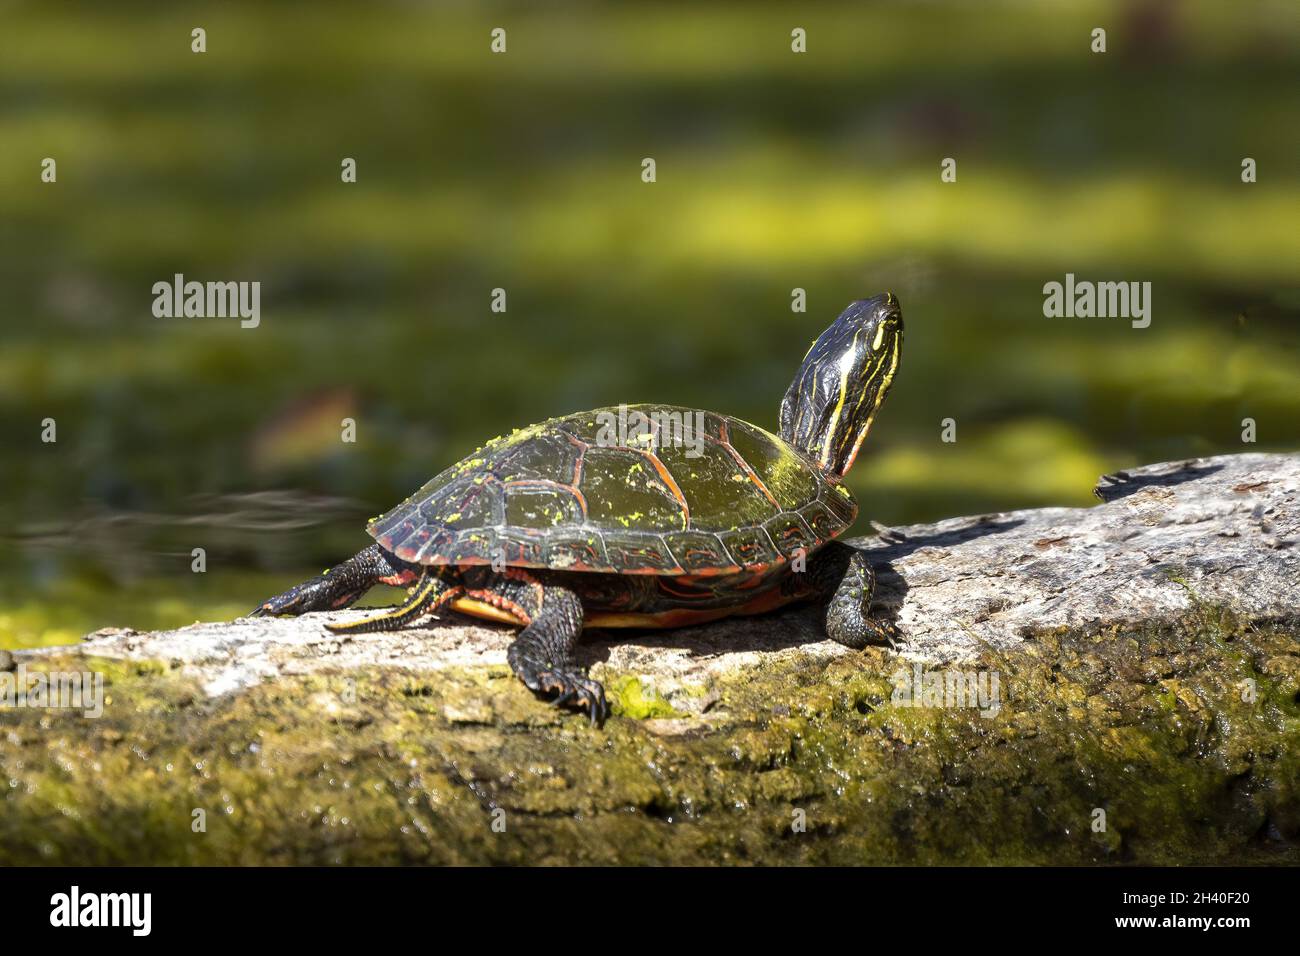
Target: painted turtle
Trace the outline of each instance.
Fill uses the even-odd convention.
[[[810,347],[780,407],[780,436],[730,416],[660,405],[619,406],[555,418],[496,439],[435,477],[404,502],[367,525],[375,543],[354,557],[262,604],[253,614],[295,614],[348,607],[377,583],[410,587],[405,603],[355,622],[326,625],[337,634],[395,629],[444,607],[523,628],[507,652],[512,670],[531,690],[589,712],[594,722],[607,714],[603,688],[577,666],[571,654],[584,627],[678,627],[731,615],[763,613],[797,600],[815,597],[826,602],[825,629],[830,638],[853,647],[895,639],[893,626],[869,615],[876,579],[863,554],[833,539],[853,523],[858,507],[843,481],[896,375],[901,355],[903,323],[898,301],[887,294],[851,304]]]

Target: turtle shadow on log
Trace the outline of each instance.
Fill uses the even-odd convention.
[[[1107,503],[1122,498],[1149,487],[1169,487],[1206,476],[1221,470],[1224,465],[1218,464],[1198,466],[1192,461],[1184,461],[1175,470],[1160,472],[1147,471],[1139,474],[1121,471],[1101,476],[1093,490],[1093,495]]]
[[[658,648],[679,648],[701,658],[720,653],[776,651],[827,640],[823,627],[824,607],[813,601],[768,614],[752,616],[736,616],[701,625],[667,630],[590,628],[574,652],[583,666],[608,661],[612,647],[626,643]],[[859,550],[866,554],[876,575],[877,587],[872,615],[895,625],[908,588],[905,578],[895,569],[894,561],[921,548],[954,546],[985,535],[1009,530],[1023,523],[1021,519],[982,517],[962,527],[929,535],[909,536],[899,541],[884,535]]]

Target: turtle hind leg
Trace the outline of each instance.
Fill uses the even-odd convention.
[[[298,615],[314,611],[334,610],[349,607],[379,582],[400,585],[415,579],[418,571],[376,545],[372,545],[341,564],[264,602],[252,611],[249,616],[286,615]]]
[[[365,633],[398,629],[427,614],[457,597],[463,591],[459,585],[450,584],[436,573],[425,570],[408,598],[403,604],[357,621],[325,625],[328,630],[337,634],[348,634]]]
[[[838,542],[832,542],[816,555],[810,571],[818,575],[821,588],[828,597],[825,615],[825,628],[827,635],[837,642],[853,648],[862,648],[870,644],[888,644],[892,647],[897,645],[900,635],[895,624],[870,614],[876,586],[875,574],[865,555],[856,549]]]
[[[553,695],[552,703],[580,709],[589,715],[594,726],[608,717],[608,708],[603,687],[585,674],[573,659],[572,652],[582,633],[584,612],[580,597],[569,588],[544,582],[527,573],[517,570],[508,575],[495,575],[486,589],[511,602],[529,621],[508,649],[507,656],[512,670],[529,689],[540,695]]]

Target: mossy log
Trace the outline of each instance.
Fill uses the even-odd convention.
[[[814,607],[668,632],[589,632],[581,659],[608,688],[615,714],[601,729],[533,698],[510,674],[504,659],[512,631],[452,616],[406,631],[340,638],[321,624],[365,612],[199,624],[171,632],[96,631],[79,646],[20,652],[0,662],[11,673],[94,671],[105,675],[103,715],[40,706],[0,708],[0,862],[192,863],[1125,863],[1300,862],[1300,456],[1251,454],[1154,465],[1101,479],[1095,508],[1026,510],[901,528],[855,541],[878,566],[881,611],[896,621],[906,643],[854,652],[824,639]]]

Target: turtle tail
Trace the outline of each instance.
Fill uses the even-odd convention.
[[[459,595],[462,589],[457,586],[450,585],[437,575],[426,570],[413,589],[407,600],[402,604],[374,615],[355,621],[338,624],[327,624],[325,628],[334,633],[347,634],[366,633],[399,629],[436,609]]]

